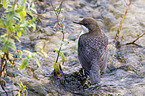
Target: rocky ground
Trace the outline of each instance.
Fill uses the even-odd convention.
[[[57,96],[62,95],[66,96],[81,95],[110,95],[141,96],[145,95],[144,89],[145,91],[145,36],[139,39],[136,43],[143,47],[139,47],[135,45],[125,45],[118,49],[115,47],[114,38],[119,27],[120,22],[129,4],[129,0],[68,0],[64,0],[61,13],[58,19],[64,24],[65,28],[65,42],[62,47],[62,52],[64,53],[66,61],[64,65],[62,65],[63,74],[64,74],[62,78],[58,78],[53,76],[53,63],[55,62],[57,54],[53,52],[53,49],[59,49],[62,37],[62,33],[59,31],[55,32],[53,28],[57,21],[56,16],[50,4],[50,1],[45,0],[42,2],[36,3],[37,7],[38,13],[42,15],[40,18],[41,22],[37,24],[37,32],[28,32],[27,36],[21,38],[22,43],[16,43],[18,50],[28,50],[33,52],[40,51],[40,47],[44,46],[44,50],[48,56],[46,57],[38,55],[39,60],[41,64],[41,67],[39,67],[34,60],[30,60],[25,70],[20,71],[18,69],[21,64],[20,64],[18,60],[13,68],[11,65],[7,66],[7,72],[8,76],[4,79],[8,82],[6,88],[9,92],[9,96],[16,95],[18,87],[17,83],[21,81],[28,87],[29,96]],[[106,71],[102,76],[100,86],[89,86],[89,80],[86,81],[86,84],[82,85],[80,78],[81,78],[79,71],[81,67],[77,57],[77,45],[78,39],[83,30],[84,32],[88,31],[83,27],[79,25],[74,24],[73,21],[78,21],[85,17],[92,17],[96,19],[101,28],[103,33],[106,34],[109,40],[108,51],[108,62],[107,60],[108,67]],[[145,1],[143,0],[133,0],[126,17],[123,23],[121,31],[119,37],[119,41],[123,44],[130,42],[136,39],[140,35],[144,33],[145,29],[145,15],[145,7],[144,9]],[[54,7],[59,7],[60,1],[58,0],[53,0]],[[2,89],[0,89],[1,95],[6,96]],[[59,58],[59,62],[61,62],[61,58]],[[48,43],[45,42],[48,41]]]

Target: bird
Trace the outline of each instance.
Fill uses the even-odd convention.
[[[96,84],[100,83],[101,79],[100,78],[101,73],[105,72],[105,71],[107,67],[107,51],[108,39],[106,35],[102,33],[102,32],[96,20],[91,17],[87,17],[82,20],[83,21],[77,22],[73,22],[81,25],[84,25],[87,29],[88,27],[89,32],[83,34],[79,37],[78,44],[78,58],[82,66],[82,67],[89,76],[91,81],[91,84]]]

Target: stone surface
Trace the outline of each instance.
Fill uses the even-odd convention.
[[[59,78],[55,83],[53,78],[51,81],[50,78],[52,77],[53,67],[53,63],[54,63],[58,54],[53,52],[53,49],[59,49],[62,36],[60,32],[54,32],[53,28],[57,21],[55,14],[52,10],[52,8],[49,4],[44,12],[40,13],[45,17],[41,18],[42,23],[38,25],[40,29],[45,29],[45,32],[41,31],[34,33],[29,32],[25,37],[20,38],[22,43],[16,42],[17,50],[28,50],[33,52],[40,51],[40,47],[42,48],[45,44],[44,51],[47,53],[48,57],[40,56],[42,55],[37,55],[41,65],[40,69],[33,58],[24,70],[20,71],[18,69],[22,62],[18,60],[15,61],[15,65],[13,68],[11,65],[7,66],[8,70],[7,71],[7,76],[8,80],[7,83],[6,90],[12,90],[15,96],[18,91],[14,91],[19,88],[17,84],[21,81],[27,86],[28,86],[29,96],[41,96],[60,95],[64,95],[73,96],[72,91],[68,89],[74,90],[74,93],[79,91],[80,95],[94,95],[98,94],[103,95],[114,95],[137,96],[144,96],[145,85],[145,48],[144,50],[145,43],[144,36],[137,41],[136,43],[143,46],[143,48],[140,48],[133,45],[124,46],[117,50],[114,44],[114,38],[119,27],[120,22],[128,6],[129,1],[125,0],[70,0],[72,1],[67,0],[63,0],[64,2],[62,7],[62,11],[60,15],[60,21],[64,24],[65,28],[65,38],[70,44],[64,43],[62,47],[62,53],[63,51],[65,56],[66,62],[62,67],[63,71],[67,78],[68,82],[62,87],[62,82]],[[80,20],[85,17],[94,17],[98,22],[102,30],[107,36],[109,38],[108,53],[108,68],[106,72],[101,79],[101,87],[99,91],[96,87],[89,88],[79,85],[80,81],[75,77],[74,72],[78,72],[81,67],[78,60],[77,55],[77,42],[81,32],[82,27],[72,23],[75,21]],[[119,38],[122,44],[129,42],[137,38],[137,36],[144,33],[145,11],[144,4],[145,6],[145,0],[136,0],[132,2],[132,3],[129,9],[126,17],[124,21],[121,29]],[[57,7],[59,6],[60,2],[56,0],[53,0],[53,4]],[[0,89],[0,95],[5,96],[4,90]],[[59,56],[59,62],[61,62],[61,58]],[[87,81],[89,83],[89,77]],[[61,81],[61,85],[59,82]]]

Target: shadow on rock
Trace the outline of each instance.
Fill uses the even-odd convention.
[[[71,74],[63,74],[65,73],[61,72],[61,77],[58,77],[55,72],[53,72],[53,76],[52,76],[51,80],[54,85],[55,86],[56,86],[60,89],[65,90],[63,91],[67,91],[73,94],[74,95],[82,96],[83,95],[89,95],[94,94],[92,95],[97,95],[101,94],[99,92],[100,86],[96,85],[91,85],[90,80],[88,80],[87,75],[85,75],[84,76],[83,71],[81,68],[79,72],[75,72]]]

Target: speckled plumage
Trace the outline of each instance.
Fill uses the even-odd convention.
[[[107,66],[107,52],[108,38],[101,32],[100,28],[95,19],[94,19],[90,17],[86,17],[88,18],[84,18],[81,22],[80,20],[79,24],[83,25],[90,30],[89,31],[89,32],[84,34],[79,37],[78,46],[78,57],[82,66],[89,74],[91,81],[92,84],[97,83],[101,82],[100,81],[100,73],[105,71]]]

